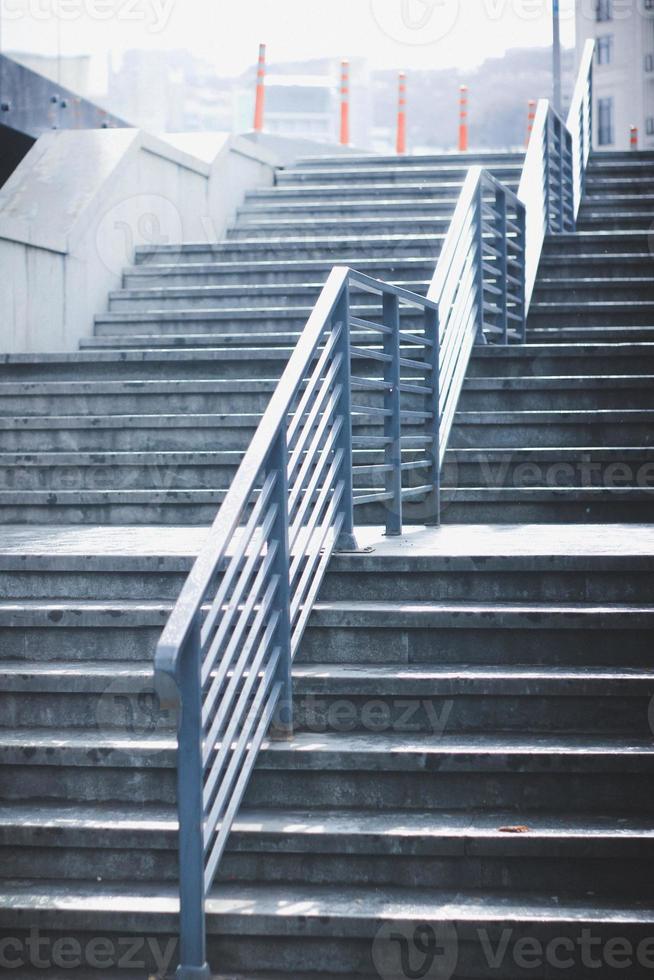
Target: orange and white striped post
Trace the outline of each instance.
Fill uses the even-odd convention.
[[[633,152],[638,150],[638,127],[633,124],[630,128],[630,148]]]
[[[261,43],[259,47],[259,54],[257,72],[256,93],[254,123],[254,132],[263,132],[264,122],[265,88],[266,43]]]
[[[406,72],[399,72],[399,79],[398,106],[397,128],[396,151],[398,155],[402,155],[406,153],[406,117],[407,91]]]
[[[459,97],[459,139],[458,144],[459,152],[468,152],[468,85],[461,85]]]
[[[340,112],[340,144],[344,146],[348,146],[350,141],[350,83],[349,62],[343,59],[341,66]]]
[[[526,146],[530,145],[529,144],[535,120],[536,110],[536,100],[529,100],[528,105],[528,115],[526,139]]]

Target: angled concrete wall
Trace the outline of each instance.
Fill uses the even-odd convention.
[[[225,134],[157,138],[138,130],[55,131],[41,136],[0,192],[0,352],[75,351],[80,339],[92,334],[94,315],[106,309],[108,293],[121,285],[122,270],[132,263],[136,245],[219,241],[247,189],[273,183],[275,157],[245,140]]]

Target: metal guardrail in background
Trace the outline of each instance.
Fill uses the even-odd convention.
[[[590,144],[592,47],[587,47],[570,114],[578,129],[571,134],[546,102],[540,103],[517,196],[483,169],[473,167],[468,173],[426,298],[341,267],[334,267],[266,410],[162,635],[154,661],[157,675],[173,678],[179,692],[178,775],[181,964],[177,980],[207,979],[205,904],[263,741],[272,725],[272,737],[289,737],[293,731],[291,667],[333,551],[355,549],[354,506],[384,503],[387,534],[401,533],[404,501],[421,499],[423,523],[439,523],[440,470],[473,345],[524,341],[527,309],[546,233],[572,229]],[[373,296],[378,307],[351,307],[350,290]]]
[[[479,166],[468,171],[436,268],[427,296],[439,307],[441,344],[440,353],[440,460],[442,464],[470,356],[475,343],[496,343],[523,342],[525,327],[525,208],[515,194]]]
[[[585,43],[580,63],[576,85],[573,93],[567,118],[567,127],[572,136],[574,204],[574,216],[577,217],[583,193],[584,178],[592,143],[593,107],[593,63],[596,43],[592,38]]]
[[[546,234],[574,233],[592,138],[592,75],[594,40],[586,42],[568,118],[567,125],[546,100],[539,100],[517,195],[525,205],[527,214],[526,224],[527,240],[526,267],[526,308],[528,313]]]

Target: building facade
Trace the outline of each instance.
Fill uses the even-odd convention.
[[[576,0],[576,43],[578,60],[587,38],[594,38],[596,42],[594,81],[594,146],[600,150],[622,150],[630,148],[630,128],[635,125],[638,130],[638,144],[641,149],[654,148],[654,0]]]

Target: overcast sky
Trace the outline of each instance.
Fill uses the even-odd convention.
[[[219,75],[236,75],[253,63],[260,39],[268,42],[269,61],[294,60],[323,56],[366,56],[374,68],[469,67],[516,46],[544,46],[551,43],[551,0],[2,0],[2,49],[56,53],[58,44],[63,54],[93,53],[100,56],[133,48],[185,48],[194,54],[214,61]],[[564,44],[574,44],[574,0],[561,0],[562,34]]]

